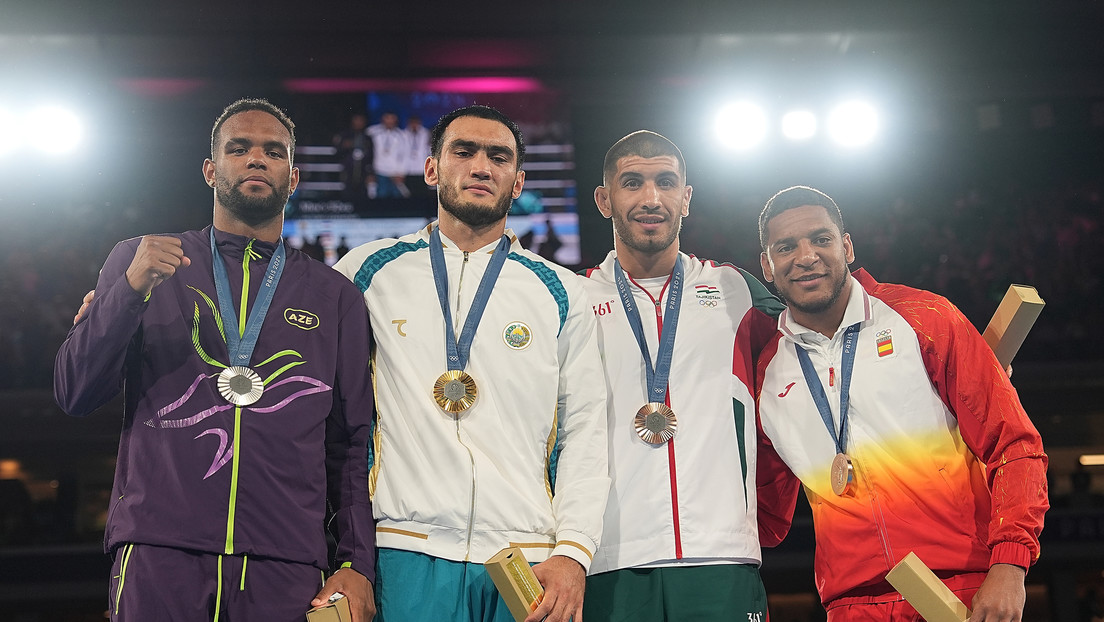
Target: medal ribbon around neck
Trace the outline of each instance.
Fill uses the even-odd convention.
[[[631,327],[636,338],[645,364],[648,402],[639,410],[634,418],[634,428],[643,441],[653,445],[660,445],[671,440],[677,432],[677,416],[666,403],[665,399],[681,302],[683,271],[681,260],[677,257],[670,280],[667,309],[663,315],[664,325],[654,368],[649,354],[639,311],[625,275],[617,259],[614,264],[614,273],[620,299]]]
[[[857,323],[846,328],[843,339],[843,351],[840,383],[840,430],[837,434],[827,397],[823,385],[818,377],[807,351],[795,342],[796,351],[806,383],[823,421],[835,444],[837,454],[846,454],[848,427],[849,390],[856,351],[855,343],[861,324]]]
[[[673,348],[681,303],[682,285],[684,273],[681,260],[677,256],[669,287],[668,300],[663,317],[663,328],[654,368],[648,349],[648,345],[644,334],[641,316],[631,291],[629,283],[617,259],[614,264],[614,273],[620,299],[624,308],[630,325],[638,343],[645,365],[649,403],[664,403],[673,355]]]
[[[286,253],[282,236],[271,259],[252,309],[249,313],[244,327],[240,327],[233,305],[228,274],[215,241],[213,226],[210,234],[216,295],[223,320],[224,332],[232,366],[248,366],[259,336],[260,330],[268,311],[285,265]],[[243,291],[243,297],[247,297],[249,293]]]
[[[469,358],[471,345],[492,291],[509,252],[510,239],[504,234],[491,257],[487,268],[482,277],[458,341],[455,334],[451,312],[448,300],[448,280],[447,269],[438,225],[431,231],[429,244],[432,271],[438,297],[445,322],[447,365],[449,371],[440,378],[434,390],[435,398],[444,409],[454,413],[466,410],[475,400],[475,383],[464,371]],[[466,394],[459,399],[454,399],[452,383],[461,382],[468,386]]]
[[[213,273],[220,312],[223,320],[223,331],[230,359],[229,366],[220,373],[217,382],[218,389],[226,400],[239,407],[250,405],[259,400],[264,391],[264,383],[258,374],[248,367],[250,360],[285,264],[286,253],[282,238],[271,258],[252,310],[244,324],[240,324],[233,307],[228,274],[217,246],[213,226],[210,233]],[[243,274],[242,307],[248,298],[248,271]],[[245,252],[252,252],[251,242]],[[248,270],[248,266],[243,265],[243,270]]]

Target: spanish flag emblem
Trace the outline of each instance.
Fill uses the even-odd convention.
[[[876,341],[878,356],[884,357],[894,353],[891,329],[886,329],[876,334]]]

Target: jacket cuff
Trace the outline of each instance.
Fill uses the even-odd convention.
[[[990,560],[990,567],[994,564],[1001,563],[1014,565],[1025,569],[1025,572],[1029,568],[1032,562],[1030,550],[1026,545],[1014,542],[1007,541],[998,543],[993,547]]]
[[[366,560],[350,561],[343,561],[337,560],[336,567],[333,572],[347,568],[355,571],[362,575],[374,586],[376,582],[376,569],[375,564]]]
[[[119,276],[117,281],[107,288],[107,291],[102,292],[105,297],[110,294],[117,296],[122,306],[125,308],[137,310],[143,310],[149,301],[150,295],[143,296],[134,290],[127,281],[125,272]],[[99,297],[101,292],[96,291],[96,296]]]
[[[557,542],[550,555],[558,555],[570,558],[578,562],[583,568],[588,573],[594,553],[597,547],[590,538],[578,532],[564,532],[557,535]]]

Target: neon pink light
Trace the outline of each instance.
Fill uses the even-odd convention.
[[[304,93],[339,93],[377,91],[427,91],[469,93],[505,93],[538,92],[546,90],[545,86],[538,80],[532,78],[516,77],[458,77],[454,78],[384,79],[303,78],[286,80],[283,85],[289,92]]]

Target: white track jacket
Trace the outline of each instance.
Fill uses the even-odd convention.
[[[633,424],[636,413],[648,400],[643,357],[619,297],[613,271],[615,256],[612,251],[600,266],[586,272],[589,297],[597,318],[609,400],[607,414],[611,489],[605,516],[602,543],[590,574],[631,567],[721,563],[761,563],[756,520],[756,431],[753,381],[756,354],[775,332],[777,315],[783,307],[754,277],[737,267],[678,254],[684,270],[684,282],[666,401],[678,418],[677,434],[671,441],[655,447],[640,439]],[[627,277],[641,317],[650,357],[654,361],[664,326],[662,314],[670,292],[666,284],[657,305],[650,294]]]
[[[434,382],[447,370],[444,321],[433,278],[428,245],[432,224],[415,234],[372,242],[354,249],[335,266],[363,291],[374,332],[373,372],[378,410],[370,456],[370,483],[379,546],[424,553],[440,558],[481,563],[508,545],[520,546],[530,562],[540,562],[552,555],[566,555],[588,568],[599,543],[609,483],[606,448],[605,395],[594,316],[578,276],[523,249],[510,229],[511,248],[474,337],[466,370],[478,384],[478,397],[472,407],[456,416],[441,409],[431,396]],[[476,291],[497,242],[467,254],[442,235],[448,278],[448,299],[458,338]]]

